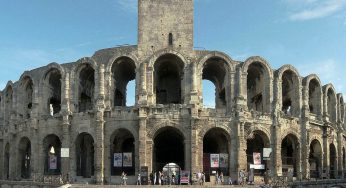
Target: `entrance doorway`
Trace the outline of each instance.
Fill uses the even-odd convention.
[[[309,163],[310,167],[310,177],[313,178],[320,178],[322,163],[322,150],[320,142],[317,140],[313,140],[310,145]]]
[[[281,147],[282,167],[282,172],[288,176],[291,176],[296,177],[297,175],[297,161],[298,157],[299,145],[297,137],[291,134],[289,134],[282,140]]]
[[[169,164],[173,163],[180,167],[182,169],[186,168],[185,167],[185,162],[184,158],[185,154],[184,137],[182,133],[177,129],[172,127],[167,127],[159,130],[157,134],[154,139],[153,154],[153,171],[155,172],[162,171],[167,164]]]

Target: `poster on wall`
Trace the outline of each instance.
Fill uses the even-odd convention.
[[[227,168],[228,166],[228,154],[226,153],[223,153],[219,154],[219,167],[222,168]]]
[[[132,167],[132,153],[123,153],[123,167]]]
[[[211,168],[218,168],[219,166],[219,154],[210,154],[210,160],[211,166],[210,164]]]
[[[260,165],[261,163],[261,153],[254,152],[253,155],[253,159],[254,165]]]
[[[122,153],[114,153],[114,165],[112,166],[117,167],[122,167]]]
[[[263,148],[263,160],[270,160],[271,154],[272,152],[272,148]]]
[[[57,168],[57,156],[53,155],[52,154],[49,158],[49,169],[52,170],[56,170]]]

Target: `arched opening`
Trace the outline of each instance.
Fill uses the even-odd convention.
[[[9,125],[9,120],[10,122],[12,108],[13,102],[13,90],[11,86],[8,86],[5,94],[5,111],[4,109],[5,115],[5,125]]]
[[[310,113],[317,115],[320,115],[321,113],[321,87],[319,83],[316,79],[311,79],[309,83],[309,107]]]
[[[298,86],[299,81],[298,77],[294,72],[290,70],[286,70],[282,75],[282,112],[288,116],[292,116],[299,117],[300,112],[299,105],[299,84]]]
[[[333,90],[334,89],[329,88],[327,94],[327,106],[329,118],[331,122],[336,122],[336,96]]]
[[[22,88],[24,92],[23,93],[22,97],[23,102],[22,104],[23,116],[25,119],[30,118],[31,111],[32,107],[33,93],[33,83],[30,77],[25,77],[22,82]]]
[[[229,165],[230,147],[231,143],[230,141],[230,137],[226,131],[220,128],[213,128],[206,133],[203,138],[203,170],[205,173],[207,183],[208,182],[210,182],[210,175],[211,177],[213,171],[217,171],[220,175],[221,171],[225,176],[229,176]]]
[[[256,62],[250,64],[247,71],[247,102],[248,108],[251,112],[251,110],[260,112],[264,113],[268,113],[269,109],[267,108],[266,103],[269,102],[267,99],[268,96],[266,84],[267,79],[267,75],[265,74],[268,74],[262,64],[258,62]]]
[[[269,160],[264,160],[264,157],[269,157],[264,155],[263,149],[266,148],[270,148],[270,146],[269,139],[267,135],[261,131],[254,131],[251,136],[247,140],[247,150],[246,148],[248,171],[250,171],[251,170],[250,165],[254,165],[253,170],[253,174],[256,176],[264,176],[265,171],[269,168]]]
[[[4,167],[4,171],[5,175],[4,173],[5,177],[4,178],[8,180],[9,179],[10,171],[9,173],[10,167],[10,146],[8,142],[5,147],[5,153],[4,158],[5,156]]]
[[[25,179],[29,179],[31,176],[31,144],[30,140],[26,137],[24,137],[20,139],[18,150],[19,148],[19,161],[21,173],[21,178]]]
[[[134,81],[136,76],[136,72],[135,70],[136,68],[135,63],[131,58],[125,57],[121,57],[113,63],[112,68],[113,80],[114,102],[114,106],[128,106],[129,104],[128,97],[130,96],[134,96],[133,93],[135,93],[135,88],[131,88],[135,85],[129,83],[133,81]],[[129,94],[128,91],[132,91]],[[134,98],[130,100],[134,101]]]
[[[295,136],[291,134],[289,134],[282,140],[281,147],[282,170],[282,171],[285,175],[286,174],[293,172],[293,176],[296,177],[297,173],[297,168],[299,163],[298,159],[299,149],[299,145],[298,138]]]
[[[121,175],[122,172],[124,172],[128,175],[135,175],[135,140],[133,134],[129,131],[125,129],[119,129],[114,132],[113,133],[111,137],[111,156],[111,175]]]
[[[59,137],[53,134],[46,136],[43,141],[44,150],[43,150],[45,158],[44,167],[44,174],[47,175],[59,175],[61,172],[61,143]]]
[[[78,94],[79,112],[85,112],[93,109],[94,93],[94,85],[95,87],[94,75],[95,71],[94,70],[89,64],[85,64],[83,68],[81,70],[79,74],[79,83]]]
[[[203,88],[202,86],[203,92],[202,90],[203,98],[203,104],[204,108],[215,108],[215,104],[216,99],[215,96],[216,88],[214,84],[211,81],[207,80],[203,80],[202,83]]]
[[[329,164],[330,166],[329,171],[330,175],[330,179],[336,179],[337,171],[337,163],[336,156],[337,158],[336,152],[336,148],[334,144],[332,142],[329,146],[330,152],[330,156],[329,160],[330,158]]]
[[[207,60],[204,64],[202,76],[203,81],[204,80],[208,80],[214,84],[215,88],[214,96],[215,100],[215,107],[218,108],[225,108],[226,106],[226,85],[225,87],[226,81],[225,81],[227,69],[226,65],[227,63],[222,59],[215,57]],[[204,100],[208,100],[208,98],[203,98]],[[203,87],[207,87],[204,84]]]
[[[75,146],[76,146],[76,158],[77,176],[81,176],[84,178],[89,178],[94,175],[94,141],[91,135],[87,133],[82,133],[78,135]]]
[[[159,130],[158,130],[155,137],[154,136],[153,157],[153,170],[157,172],[163,170],[163,168],[166,164],[173,163],[177,164],[181,169],[185,169],[184,153],[185,155],[184,137],[180,131],[175,128],[171,127],[166,127]]]
[[[61,109],[61,81],[62,77],[60,72],[58,69],[54,68],[53,67],[46,75],[46,92],[47,92],[46,96],[48,97],[47,100],[47,108],[50,113],[50,115],[53,115],[59,113]]]
[[[313,178],[320,178],[320,175],[322,171],[322,148],[320,142],[317,140],[313,140],[310,144],[309,162],[310,168],[309,166],[310,172],[310,177]]]
[[[181,96],[182,90],[181,84],[183,77],[183,73],[184,63],[178,56],[171,54],[166,54],[157,59],[154,66],[154,70],[155,82],[154,81],[156,92],[156,104],[172,104],[170,103],[178,104],[182,104],[182,94]]]

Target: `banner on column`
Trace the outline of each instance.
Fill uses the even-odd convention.
[[[272,152],[272,148],[263,148],[263,160],[270,160],[270,157]]]
[[[69,156],[69,148],[61,148],[61,157],[64,158],[68,158]]]
[[[114,162],[113,166],[116,167],[122,167],[122,153],[114,153]]]
[[[260,165],[261,163],[261,153],[254,152],[253,155],[253,159],[254,165]]]
[[[49,158],[49,169],[52,170],[56,170],[57,168],[57,156],[53,155],[50,155]]]
[[[218,168],[219,166],[219,154],[210,154],[210,160],[211,166],[210,164],[211,168]]]
[[[123,167],[132,167],[132,153],[123,153]]]
[[[219,167],[222,168],[227,168],[228,166],[228,154],[226,153],[220,153],[219,156]]]

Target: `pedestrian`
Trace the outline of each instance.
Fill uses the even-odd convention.
[[[233,184],[231,176],[229,176],[228,183],[230,185],[232,185]]]
[[[154,173],[154,178],[153,185],[156,185],[157,176],[155,171]]]
[[[141,185],[141,175],[142,174],[138,173],[137,181],[137,185]]]
[[[244,178],[244,176],[243,178],[244,174],[243,170],[240,170],[239,173],[239,185],[243,185],[244,181],[243,183]]]
[[[150,176],[150,184],[154,185],[154,176],[152,171],[149,176]]]
[[[215,177],[215,184],[218,185],[219,183],[219,176],[218,172],[216,172]]]
[[[201,177],[201,181],[202,187],[204,185],[205,179],[205,173],[203,171]]]
[[[161,185],[161,174],[162,176],[161,171],[158,172],[158,178],[157,176],[159,185]]]
[[[126,185],[127,183],[126,182],[127,176],[126,178],[126,173],[123,171],[121,175],[121,185]]]
[[[201,178],[202,174],[203,173],[199,172],[197,174],[197,180],[199,184],[200,186],[201,184]]]
[[[173,171],[172,178],[172,185],[173,185],[177,184],[175,182],[175,173]]]
[[[223,173],[222,171],[220,174],[220,181],[222,185],[224,181]]]

